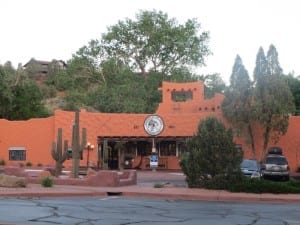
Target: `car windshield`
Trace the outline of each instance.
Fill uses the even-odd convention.
[[[257,161],[253,160],[243,160],[243,162],[241,164],[241,168],[258,169],[256,168],[258,168],[258,164]]]
[[[267,157],[266,160],[266,164],[271,164],[282,165],[286,165],[287,163],[287,162],[286,158],[282,157]]]

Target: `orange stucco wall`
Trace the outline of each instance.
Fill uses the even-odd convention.
[[[26,164],[26,162],[30,162],[35,165],[39,163],[46,165],[50,164],[53,165],[53,161],[49,154],[54,133],[53,125],[54,117],[50,117],[43,119],[31,119],[27,121],[9,121],[2,119],[0,121],[0,159],[4,159],[7,164],[13,165],[17,165],[20,163]],[[9,154],[8,149],[11,147],[26,147],[26,161],[9,161]]]
[[[287,156],[290,166],[292,170],[296,170],[300,165],[300,116],[291,116],[289,122],[289,127],[287,132],[284,136],[280,138],[278,145],[283,147],[284,154]]]
[[[287,157],[291,171],[296,171],[300,164],[300,132],[299,134],[300,126],[300,116],[291,116],[289,119],[289,126],[287,131],[285,135],[281,136],[277,144],[271,137],[270,139],[268,147],[274,146],[278,146],[282,147],[283,154]],[[244,138],[239,137],[235,137],[235,142],[242,145],[244,153],[245,158],[256,158],[259,162],[262,158],[263,154],[262,149],[263,151],[263,132],[258,125],[254,130],[254,135],[256,155],[255,157],[254,156],[249,145],[249,141]]]
[[[220,94],[216,94],[213,98],[209,99],[204,99],[204,86],[202,82],[178,83],[167,82],[163,82],[163,86],[160,90],[162,91],[162,103],[160,103],[156,112],[158,114],[166,113],[167,114],[176,114],[191,113],[212,112],[220,110],[220,105],[225,96]],[[172,91],[193,91],[193,99],[189,101],[183,102],[176,102],[172,101]]]
[[[202,82],[185,83],[183,84],[164,82],[161,89],[163,96],[162,104],[160,103],[156,113],[162,117],[164,121],[164,130],[157,136],[166,137],[183,137],[192,136],[197,129],[199,122],[209,116],[214,116],[222,120],[228,125],[222,115],[221,104],[224,96],[220,94],[211,99],[204,99],[204,88]],[[63,140],[68,140],[71,146],[72,126],[73,126],[75,113],[60,110],[56,110],[54,115],[48,118],[38,119],[32,119],[25,121],[8,121],[0,118],[0,160],[4,159],[7,164],[19,164],[19,161],[9,161],[8,149],[11,147],[25,147],[27,154],[26,161],[21,163],[31,162],[34,166],[41,162],[44,165],[54,165],[50,150],[52,141],[56,141],[58,127],[63,129]],[[80,113],[80,128],[87,127],[87,141],[94,145],[95,149],[90,152],[89,160],[96,164],[98,155],[97,148],[97,137],[101,136],[126,137],[130,136],[137,137],[149,137],[144,128],[144,121],[148,114],[131,114],[93,113],[82,110]],[[292,171],[297,169],[300,164],[300,124],[300,116],[290,116],[290,124],[287,133],[282,137],[276,145],[281,146],[288,159]],[[174,91],[187,90],[193,92],[193,100],[186,102],[173,102],[171,98],[171,92]],[[257,159],[260,159],[263,144],[262,133],[258,126],[255,130],[255,144],[257,152]],[[244,156],[248,158],[253,157],[249,146],[244,138],[239,137],[235,137],[236,143],[241,144],[244,151]],[[178,157],[171,157],[168,163],[169,169],[179,169],[178,161]],[[84,151],[81,165],[86,165],[87,151]],[[67,160],[63,165],[70,168],[73,160]],[[275,145],[270,142],[270,146]]]
[[[300,166],[300,131],[299,133],[300,127],[300,116],[291,116],[289,119],[289,126],[287,131],[285,135],[281,136],[278,142],[279,143],[274,143],[271,138],[269,143],[269,147],[272,146],[280,146],[283,148],[283,152],[286,157],[287,157],[291,170],[294,171]],[[262,155],[263,143],[263,134],[261,130],[257,129],[256,128],[256,132],[255,139],[256,149],[258,153],[258,157],[256,157],[260,160]],[[250,156],[252,155],[250,151],[246,151],[246,156]]]

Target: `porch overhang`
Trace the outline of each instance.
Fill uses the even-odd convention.
[[[183,142],[187,140],[191,136],[98,136],[98,143],[99,143],[104,140],[115,141],[150,141],[154,138],[157,141],[178,141]]]

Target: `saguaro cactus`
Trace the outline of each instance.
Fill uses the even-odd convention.
[[[65,141],[64,146],[64,152],[62,149],[62,128],[58,128],[57,138],[57,142],[53,142],[52,145],[51,154],[56,163],[55,166],[55,176],[57,176],[57,177],[61,174],[62,170],[62,167],[64,162],[67,158],[67,151],[68,145],[67,141]]]
[[[72,173],[74,178],[78,178],[80,160],[82,156],[82,152],[85,147],[87,142],[86,135],[86,128],[82,128],[82,132],[81,139],[80,141],[79,130],[79,113],[77,110],[75,113],[75,121],[73,126],[72,139],[72,156],[73,160],[72,169]]]

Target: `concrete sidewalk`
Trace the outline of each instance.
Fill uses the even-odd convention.
[[[199,189],[191,189],[187,187],[184,180],[185,178],[182,173],[167,172],[155,171],[157,172],[147,171],[138,171],[138,181],[137,185],[120,187],[89,187],[77,186],[55,185],[50,188],[45,188],[38,184],[30,184],[25,188],[8,188],[0,187],[0,197],[28,197],[32,198],[39,197],[55,197],[106,196],[114,195],[130,197],[158,198],[165,199],[192,200],[217,201],[244,201],[251,202],[255,201],[270,202],[284,202],[288,203],[295,202],[300,203],[300,194],[260,194],[238,193],[231,193],[226,191]],[[164,184],[164,187],[160,188],[153,188],[156,183]]]

